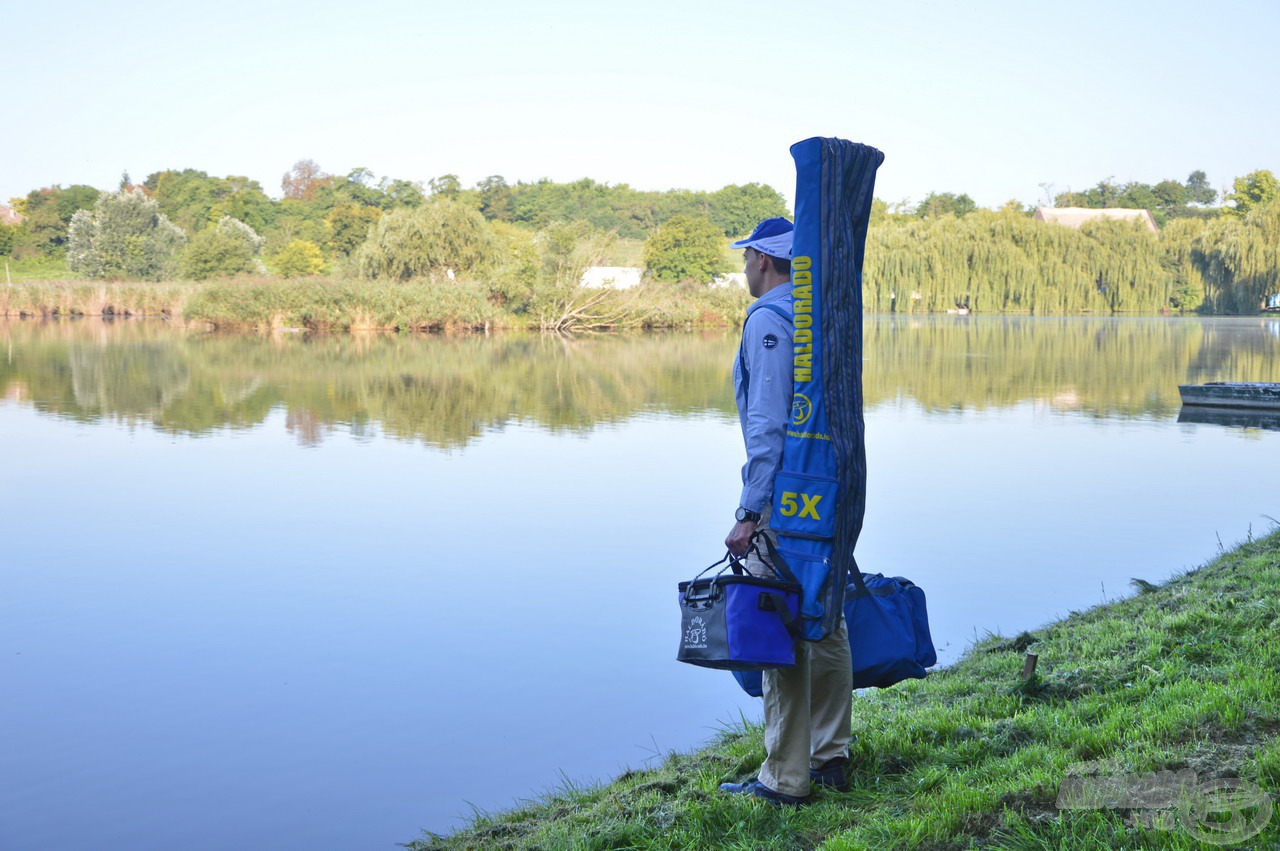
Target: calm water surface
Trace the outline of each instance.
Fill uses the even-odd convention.
[[[719,556],[737,499],[742,449],[728,376],[736,339],[723,333],[585,339],[392,337],[259,338],[185,334],[159,323],[0,323],[0,849],[393,848],[424,830],[447,831],[474,807],[501,808],[562,782],[604,779],[706,740],[723,724],[761,712],[727,674],[677,665],[675,584]],[[925,588],[943,665],[988,631],[1009,635],[1128,592],[1130,577],[1159,581],[1280,518],[1280,433],[1252,425],[1179,422],[1177,384],[1222,379],[1280,381],[1280,322],[1261,320],[877,318],[865,330],[869,502],[859,555],[863,569],[908,576]]]

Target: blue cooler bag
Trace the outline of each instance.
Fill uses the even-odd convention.
[[[773,562],[779,578],[757,577],[746,572],[740,561],[728,554],[691,580],[678,584],[682,623],[682,638],[676,660],[705,667],[736,671],[759,671],[767,668],[795,666],[796,661],[795,643],[799,633],[800,586],[784,563]],[[723,563],[721,570],[709,578],[700,577]]]
[[[937,663],[937,657],[929,629],[924,591],[907,578],[857,572],[856,567],[845,590],[844,610],[852,660],[853,688],[887,687],[907,678],[925,678],[927,668]],[[756,671],[733,671],[742,689],[752,696],[762,696],[762,676]]]

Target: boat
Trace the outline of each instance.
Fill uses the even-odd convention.
[[[1259,410],[1280,410],[1280,383],[1246,382],[1211,382],[1201,385],[1178,385],[1183,405],[1224,408],[1237,408]]]

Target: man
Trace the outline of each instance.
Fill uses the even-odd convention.
[[[732,245],[743,249],[748,290],[756,300],[748,309],[734,371],[735,393],[747,454],[742,473],[743,486],[735,523],[724,543],[733,554],[741,557],[757,530],[777,544],[776,534],[769,527],[773,479],[779,469],[792,405],[792,291],[790,261],[794,226],[784,218],[772,218],[761,222],[749,237]],[[721,783],[724,792],[756,796],[780,804],[799,805],[808,798],[811,783],[846,790],[851,723],[852,669],[846,624],[841,617],[838,628],[820,642],[797,642],[797,666],[763,671],[766,758],[757,776],[741,783]],[[765,558],[753,549],[744,562],[748,570],[757,575],[774,575]]]

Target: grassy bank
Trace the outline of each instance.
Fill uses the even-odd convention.
[[[19,260],[8,257],[0,258],[0,266],[2,266],[5,277],[0,279],[2,283],[69,279],[77,276],[67,268],[65,260],[40,256]]]
[[[758,726],[723,733],[711,746],[690,754],[672,754],[657,769],[629,772],[606,786],[565,789],[511,812],[482,816],[448,838],[428,834],[407,846],[414,849],[566,848],[919,849],[1008,848],[1029,849],[1210,848],[1182,826],[1174,809],[1074,808],[1055,805],[1068,769],[1079,778],[1191,770],[1198,784],[1224,777],[1244,778],[1275,800],[1280,777],[1280,531],[1245,544],[1158,586],[1142,585],[1134,596],[1095,607],[1012,638],[988,636],[947,669],[854,699],[851,792],[818,792],[809,806],[794,811],[723,795],[716,786],[754,773],[764,753]],[[1234,848],[1280,848],[1280,813],[1260,832],[1226,846]],[[1038,671],[1026,682],[1021,676],[1026,651],[1039,655]],[[1206,816],[1201,825],[1226,820],[1222,814]],[[1244,811],[1246,819],[1260,816],[1256,807]]]
[[[87,316],[157,316],[230,330],[276,330],[290,328],[316,330],[468,330],[539,327],[567,330],[599,328],[672,328],[738,325],[750,298],[742,288],[647,283],[631,290],[574,290],[542,296],[516,310],[507,309],[508,298],[482,284],[460,281],[394,283],[314,278],[291,280],[247,278],[204,283],[109,283],[68,280],[24,281],[0,287],[0,316],[20,317]]]

